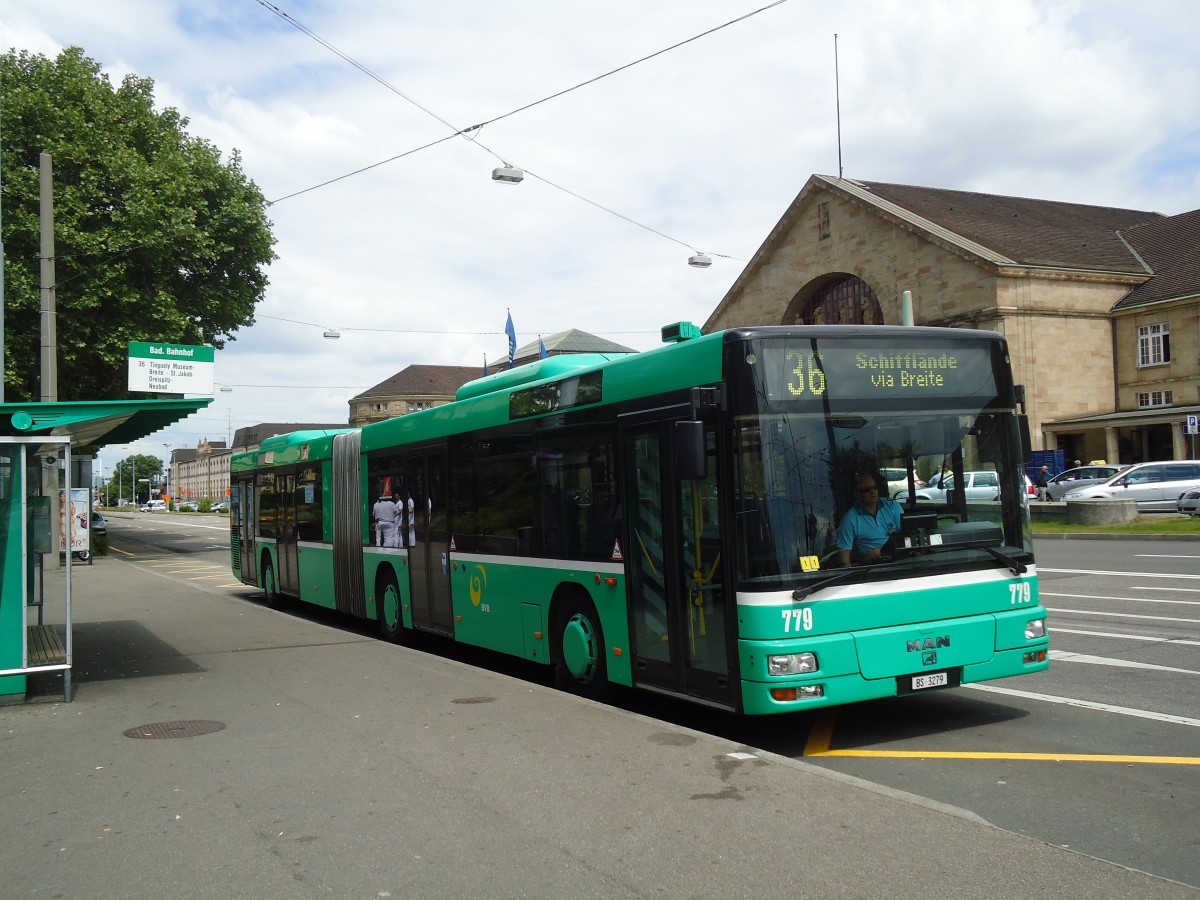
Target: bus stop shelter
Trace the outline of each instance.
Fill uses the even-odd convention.
[[[71,489],[87,488],[79,525],[86,529],[90,523],[92,489],[91,460],[103,446],[138,441],[211,404],[212,398],[0,404],[0,703],[24,701],[28,675],[61,672],[65,701],[71,699],[72,635],[71,598],[72,585],[71,520],[80,514]]]

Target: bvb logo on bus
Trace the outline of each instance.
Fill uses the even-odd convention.
[[[469,591],[472,604],[477,607],[481,604],[483,592],[487,585],[487,577],[485,567],[481,564],[476,564],[475,571],[471,576],[469,582]]]

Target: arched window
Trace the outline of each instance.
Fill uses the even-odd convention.
[[[857,324],[876,325],[885,324],[878,299],[869,285],[856,276],[843,274],[832,276],[815,286],[810,285],[792,300],[783,324],[803,324],[810,325],[833,324]]]

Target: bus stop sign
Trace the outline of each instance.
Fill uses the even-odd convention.
[[[213,395],[215,351],[213,347],[140,342],[129,342],[128,389],[132,391],[149,391],[165,393],[202,395],[209,396]]]

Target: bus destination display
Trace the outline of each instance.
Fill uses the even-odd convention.
[[[769,396],[775,401],[788,400],[912,399],[994,395],[996,388],[990,352],[986,346],[884,350],[877,347],[857,349],[842,344],[830,349],[814,348],[811,341],[802,347],[792,342],[763,342],[757,355],[767,382]]]

